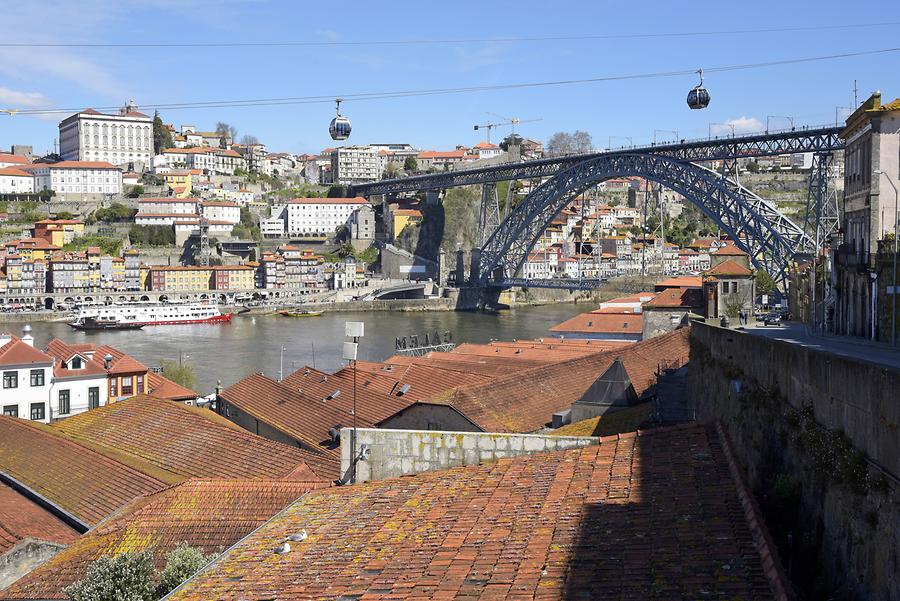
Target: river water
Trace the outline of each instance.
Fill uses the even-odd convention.
[[[279,378],[283,346],[283,369],[285,375],[307,364],[329,372],[340,368],[345,321],[365,321],[365,335],[359,346],[359,360],[380,361],[394,354],[395,337],[450,331],[454,342],[486,343],[492,340],[530,339],[549,336],[548,328],[574,315],[591,309],[590,305],[567,303],[534,307],[521,307],[495,315],[465,312],[346,312],[326,313],[319,317],[290,318],[273,315],[236,317],[229,324],[146,327],[136,331],[79,332],[62,323],[37,322],[32,324],[36,345],[44,348],[51,338],[58,337],[69,343],[109,344],[135,357],[148,366],[158,366],[162,360],[182,360],[192,366],[197,376],[199,393],[206,394],[213,392],[218,380],[227,386],[253,372],[262,372],[273,378]],[[9,324],[3,329],[19,335],[17,324]]]

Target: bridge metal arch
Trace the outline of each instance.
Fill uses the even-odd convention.
[[[603,155],[589,159],[559,173],[529,194],[508,216],[481,249],[479,281],[486,285],[503,285],[503,280],[514,277],[522,267],[529,253],[553,218],[579,194],[593,185],[611,178],[637,176],[657,182],[677,192],[695,204],[747,253],[758,268],[764,269],[783,285],[791,258],[800,252],[812,252],[815,243],[800,227],[778,211],[775,205],[709,169],[692,163],[654,154],[632,153]]]

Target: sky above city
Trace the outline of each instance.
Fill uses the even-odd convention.
[[[0,47],[0,109],[110,107],[134,98],[139,107],[163,104],[425,90],[621,76],[748,64],[899,47],[900,13],[848,11],[846,2],[723,1],[567,2],[494,2],[459,0],[453,4],[405,1],[324,3],[266,0],[36,0],[18,3],[0,17],[0,42],[31,44],[156,44],[150,48]],[[458,144],[473,145],[485,137],[472,126],[515,116],[524,121],[517,129],[522,135],[545,142],[555,131],[587,130],[598,148],[655,139],[692,138],[731,131],[728,122],[739,132],[764,130],[768,117],[772,129],[789,127],[789,116],[798,124],[834,123],[837,106],[843,118],[853,101],[854,79],[858,84],[860,102],[878,88],[890,99],[900,95],[896,77],[900,51],[834,60],[708,73],[704,80],[713,98],[708,110],[692,111],[684,104],[687,91],[696,84],[696,74],[439,95],[346,101],[341,110],[353,122],[352,144],[408,142],[421,149],[450,149]],[[333,145],[326,128],[334,113],[333,102],[266,106],[160,110],[164,121],[209,130],[222,120],[266,143],[270,151],[315,152]],[[52,149],[60,114],[0,116],[0,151],[14,143],[32,144],[38,154]],[[657,34],[868,24],[881,26],[824,30],[677,36]],[[171,47],[170,43],[338,42],[344,45],[295,46]],[[356,45],[360,42],[462,39],[496,40],[465,43],[391,44]],[[593,36],[593,40],[495,41],[499,38],[561,37]],[[595,36],[654,34],[643,38],[600,39]],[[492,134],[495,142],[510,129],[501,127]]]

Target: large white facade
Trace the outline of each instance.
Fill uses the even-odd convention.
[[[339,227],[347,225],[350,218],[357,209],[367,204],[366,200],[360,196],[356,198],[299,198],[289,201],[286,205],[273,207],[272,215],[280,217],[285,223],[285,230],[288,235],[305,235],[328,236],[333,235]]]
[[[25,194],[34,192],[34,178],[32,174],[13,167],[8,167],[4,168],[0,168],[0,194]]]
[[[240,207],[237,203],[226,201],[207,201],[202,203],[201,209],[203,216],[212,221],[220,221],[236,224],[240,223]]]
[[[55,191],[60,200],[73,199],[78,200],[91,195],[97,195],[120,194],[122,190],[122,171],[108,162],[79,161],[64,161],[54,164],[41,164],[33,165],[30,170],[34,175],[34,191],[51,190]]]
[[[138,111],[133,102],[129,102],[118,114],[103,114],[91,108],[64,119],[59,125],[60,154],[65,161],[102,161],[123,166],[132,164],[135,170],[140,170],[149,165],[153,153],[152,118]]]

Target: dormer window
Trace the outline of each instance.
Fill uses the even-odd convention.
[[[70,364],[70,369],[74,370],[78,370],[83,368],[83,361],[80,357],[76,356],[71,359]]]

